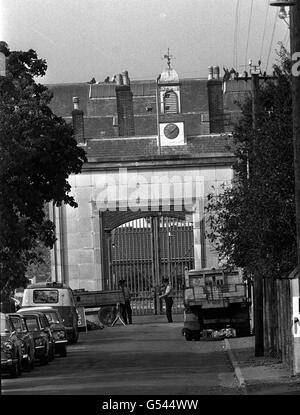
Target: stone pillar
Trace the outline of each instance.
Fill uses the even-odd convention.
[[[64,270],[63,264],[64,266],[63,253],[63,247],[61,243],[62,239],[61,235],[62,229],[60,208],[54,206],[52,202],[49,205],[49,216],[50,220],[54,223],[55,227],[56,242],[51,250],[51,280],[57,282],[64,282],[64,278],[63,274]]]
[[[201,227],[201,222],[204,217],[204,202],[203,198],[199,198],[196,202],[194,206],[193,217],[193,222],[194,244],[194,254],[195,266],[195,270],[201,270],[202,268],[203,250],[202,237],[201,233],[203,230],[202,225]]]
[[[77,208],[66,206],[61,209],[60,214],[56,212],[55,217],[57,240],[57,249],[52,251],[52,257],[53,279],[57,278],[58,281],[66,282],[72,289],[84,288],[91,291],[102,289],[101,272],[100,239],[99,213],[93,202],[93,183],[90,173],[79,175],[70,175],[69,182],[72,187],[72,194],[78,204]]]

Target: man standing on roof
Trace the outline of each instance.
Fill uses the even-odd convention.
[[[163,298],[165,299],[166,309],[166,314],[168,322],[171,323],[173,322],[172,317],[173,294],[173,289],[171,283],[170,283],[168,278],[163,278],[163,286],[164,292],[163,294],[159,296],[159,298]]]

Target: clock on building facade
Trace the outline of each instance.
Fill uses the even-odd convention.
[[[168,124],[164,127],[164,135],[169,139],[176,139],[174,138],[178,137],[180,131],[178,126],[176,124],[172,123]]]

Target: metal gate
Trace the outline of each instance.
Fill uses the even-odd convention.
[[[164,302],[158,298],[162,279],[167,276],[172,283],[175,292],[173,309],[174,313],[183,311],[183,292],[182,287],[184,280],[185,269],[194,269],[193,226],[191,222],[174,217],[159,215],[132,220],[112,230],[110,273],[112,279],[111,288],[117,288],[119,279],[125,279],[132,295],[131,305],[134,315],[150,314],[161,314],[164,310]]]

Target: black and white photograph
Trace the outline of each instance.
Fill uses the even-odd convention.
[[[64,400],[73,414],[115,414],[195,412],[231,396],[229,405],[246,405],[237,398],[300,394],[300,0],[0,0],[0,266],[1,398],[12,410],[43,414],[43,409],[56,413]]]

